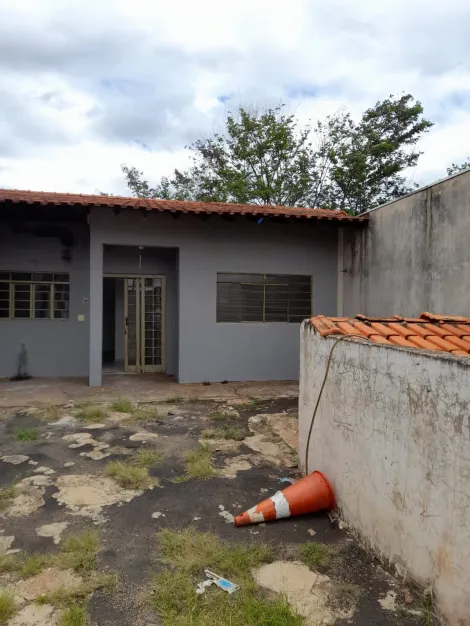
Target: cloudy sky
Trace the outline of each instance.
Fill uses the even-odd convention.
[[[470,3],[466,0],[341,0],[217,0],[0,0],[0,187],[92,193],[100,191],[126,195],[127,189],[119,164],[137,165],[152,182],[188,161],[183,146],[218,128],[227,109],[240,103],[275,104],[282,100],[303,120],[316,120],[347,106],[355,115],[391,93],[409,92],[422,101],[426,115],[436,124],[419,146],[424,153],[418,166],[410,175],[411,181],[424,184],[445,176],[447,166],[470,155]]]

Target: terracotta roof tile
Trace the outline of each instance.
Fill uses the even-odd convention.
[[[314,208],[309,208],[222,203],[216,202],[194,202],[174,200],[165,200],[129,197],[77,194],[0,189],[0,203],[25,203],[33,205],[74,206],[94,206],[135,209],[164,212],[182,213],[231,215],[250,215],[262,217],[279,217],[299,219],[317,219],[338,222],[367,222],[367,216],[354,217],[342,211]]]
[[[335,334],[342,335],[361,336],[373,342],[436,351],[441,351],[459,355],[470,355],[470,318],[459,316],[447,316],[424,313],[418,318],[405,318],[397,315],[387,318],[367,317],[363,315],[358,315],[354,318],[318,316],[311,318],[310,322],[322,336]]]

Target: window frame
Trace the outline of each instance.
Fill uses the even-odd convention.
[[[8,316],[0,316],[0,323],[4,320],[33,320],[66,321],[70,320],[70,274],[67,272],[54,272],[19,271],[0,270],[0,285],[8,285],[8,299]],[[18,285],[29,285],[29,315],[19,316],[15,315],[15,287]],[[55,315],[57,309],[55,305],[56,301],[56,285],[66,285],[68,288],[68,300],[69,306],[67,310],[67,317],[63,316],[59,317]],[[48,311],[48,315],[43,317],[36,316],[36,286],[44,286],[48,287],[49,300],[47,308],[41,310]],[[39,274],[43,275],[47,274],[51,275],[52,279],[48,280],[35,279],[34,276]],[[15,276],[29,274],[30,280],[14,278]],[[10,275],[7,279],[1,277],[6,274]],[[63,278],[56,280],[56,276]],[[67,276],[67,280],[62,279]]]
[[[305,319],[313,315],[313,276],[305,274],[281,274],[248,272],[216,272],[216,324],[299,324],[302,322],[296,321],[290,321],[288,318],[286,321],[266,320],[266,286],[274,286],[289,285],[289,283],[266,283],[267,278],[274,275],[279,276],[305,278],[309,279],[310,298],[309,313],[302,319]],[[250,277],[263,277],[263,282],[254,282],[238,283],[234,282],[233,284],[259,285],[263,285],[263,291],[262,320],[243,320],[237,321],[219,320],[218,313],[218,285],[223,284],[223,280],[219,283],[219,275],[243,276]],[[289,307],[289,299],[287,303]]]

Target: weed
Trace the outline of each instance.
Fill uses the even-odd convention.
[[[5,487],[0,489],[0,511],[4,510],[8,507],[11,502],[11,500],[15,498],[17,494],[17,490],[15,486],[11,485],[12,486]]]
[[[57,556],[58,564],[63,567],[71,568],[78,572],[86,572],[94,569],[96,565],[96,559],[99,546],[99,534],[96,530],[88,529],[79,533],[69,534],[63,541],[61,547],[61,553]]]
[[[186,401],[184,397],[178,396],[174,397],[172,397],[162,401],[162,404],[182,404]]]
[[[54,606],[68,606],[72,602],[78,599],[84,599],[97,590],[100,589],[107,593],[114,591],[117,585],[118,579],[116,574],[109,574],[92,572],[90,576],[77,588],[60,588],[49,594],[39,596],[35,601],[41,604],[50,604]]]
[[[422,609],[424,622],[424,626],[431,626],[433,622],[434,607],[433,606],[433,595],[431,590],[426,590],[422,597]]]
[[[241,441],[245,438],[245,434],[242,428],[236,427],[230,427],[225,425],[221,428],[214,428],[204,429],[201,433],[201,438],[212,439],[228,439],[237,441]]]
[[[213,420],[214,421],[224,421],[231,418],[233,416],[229,413],[219,411],[215,411],[213,412],[212,412],[208,415],[209,419]]]
[[[60,417],[61,407],[60,407],[52,405],[50,406],[44,407],[42,411],[42,417],[48,421],[48,422],[52,422],[57,421]]]
[[[329,598],[329,604],[341,610],[347,611],[352,608],[356,604],[360,597],[361,591],[358,585],[350,583],[335,583]]]
[[[108,413],[107,409],[103,406],[90,404],[83,404],[78,410],[75,415],[77,419],[87,422],[93,422],[98,421],[107,417]]]
[[[234,427],[224,426],[224,438],[237,441],[241,441],[245,439],[245,434],[242,428],[236,427]]]
[[[132,461],[136,466],[141,467],[148,468],[158,464],[162,463],[164,459],[164,454],[160,451],[149,449],[139,449],[135,455],[133,456]]]
[[[193,528],[180,531],[163,530],[158,536],[158,543],[165,560],[172,566],[171,570],[161,573],[154,579],[151,590],[153,606],[165,626],[218,626],[222,624],[242,624],[246,626],[257,626],[263,624],[273,626],[300,626],[303,622],[302,618],[294,613],[283,598],[270,599],[258,590],[250,574],[252,568],[272,559],[272,549],[267,545],[243,544],[223,542],[213,534],[196,532]],[[241,585],[241,589],[234,595],[207,592],[202,599],[194,591],[194,585],[200,575],[200,570],[205,568],[221,571],[235,582]]]
[[[24,442],[36,441],[38,438],[38,428],[34,427],[29,428],[17,429],[15,431],[15,437],[17,441]]]
[[[155,481],[149,476],[148,467],[136,465],[131,461],[112,461],[105,466],[105,475],[112,478],[123,488],[139,490],[148,488],[155,484]]]
[[[72,605],[62,610],[59,617],[59,626],[85,626],[87,622],[87,615],[86,604],[80,604],[75,601]]]
[[[21,556],[17,561],[15,569],[18,571],[22,578],[26,578],[34,576],[40,573],[44,569],[52,564],[52,555],[36,553],[34,554]]]
[[[8,622],[11,617],[15,614],[16,610],[16,606],[14,598],[12,594],[9,591],[3,590],[0,593],[0,624],[4,625]]]
[[[111,409],[116,412],[125,413],[131,413],[135,410],[135,405],[129,400],[125,398],[117,398],[111,405]]]
[[[150,406],[146,406],[136,405],[126,419],[127,422],[146,422],[159,419],[160,417],[156,408]]]
[[[254,397],[250,397],[248,402],[242,405],[240,405],[240,409],[246,411],[255,411],[259,410],[262,406],[263,402],[258,398]]]
[[[2,554],[0,556],[0,574],[5,573],[16,571],[17,567],[17,563],[15,559],[12,555]]]
[[[18,572],[22,578],[28,578],[36,575],[42,571],[46,567],[52,564],[53,560],[52,555],[36,553],[31,555],[21,555],[14,557],[15,556],[5,554],[0,556],[0,573],[13,572]]]
[[[212,449],[208,444],[203,444],[192,450],[184,452],[184,457],[186,464],[186,469],[185,474],[174,481],[175,482],[183,482],[190,479],[207,479],[216,475],[216,472],[212,464]]]
[[[157,540],[163,559],[174,567],[188,570],[192,573],[196,573],[205,568],[223,571],[227,577],[233,576],[241,580],[246,578],[251,579],[250,574],[251,568],[256,567],[265,562],[271,561],[273,557],[273,549],[267,544],[243,544],[232,542],[223,542],[214,533],[202,532],[190,527],[182,530],[175,530],[165,529],[158,533]]]
[[[312,542],[310,543],[306,543],[299,546],[300,556],[301,561],[310,568],[319,570],[320,571],[325,571],[329,566],[334,557],[338,556],[338,548],[319,543]]]

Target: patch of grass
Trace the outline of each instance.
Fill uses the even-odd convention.
[[[226,439],[238,441],[242,441],[245,437],[245,434],[242,428],[236,427],[232,427],[225,425],[221,428],[213,429],[215,428],[204,429],[201,433],[201,438],[212,439]]]
[[[216,475],[216,471],[212,464],[212,448],[206,444],[201,444],[196,449],[187,451],[183,454],[186,464],[186,470],[184,475],[174,480],[174,482],[183,482],[190,479],[208,479],[213,477]]]
[[[223,433],[224,431],[224,438],[237,441],[241,441],[245,438],[245,434],[243,429],[239,427],[234,427],[224,426]]]
[[[240,409],[244,411],[256,411],[262,408],[263,402],[261,399],[254,397],[249,397],[249,401],[244,404],[240,405],[239,406]]]
[[[148,468],[159,464],[163,462],[164,458],[164,454],[160,451],[149,449],[139,449],[132,459],[132,463],[139,467]]]
[[[87,620],[87,609],[85,603],[80,604],[75,601],[71,606],[66,608],[61,611],[59,618],[59,626],[86,626]]]
[[[28,442],[35,441],[39,438],[38,427],[30,427],[32,428],[15,429],[15,439],[20,442]]]
[[[105,466],[105,475],[112,478],[123,488],[136,490],[147,489],[156,483],[149,474],[148,467],[136,465],[131,461],[112,461]]]
[[[11,617],[16,613],[16,606],[13,594],[3,589],[0,593],[0,624],[4,625],[8,622]]]
[[[29,555],[23,555],[18,558],[15,569],[17,570],[22,578],[28,578],[37,575],[44,569],[52,564],[53,560],[52,555],[37,553]]]
[[[245,626],[300,626],[304,620],[292,610],[284,599],[280,598],[271,599],[258,589],[251,576],[250,569],[273,559],[273,552],[269,545],[244,544],[224,542],[211,533],[202,533],[190,528],[182,531],[163,530],[157,537],[160,550],[166,562],[173,568],[156,576],[151,587],[153,606],[165,626],[220,626],[220,624],[239,624]],[[242,587],[233,596],[211,588],[202,596],[195,593],[195,585],[201,578],[200,571],[205,568],[220,572]]]
[[[358,585],[350,583],[335,583],[332,589],[329,599],[329,604],[335,608],[346,611],[356,605],[361,595],[361,590]]]
[[[85,422],[93,422],[101,420],[106,418],[108,414],[108,410],[104,406],[91,404],[82,404],[75,414],[76,418]]]
[[[42,417],[48,421],[48,422],[52,422],[56,421],[61,418],[60,417],[61,407],[52,405],[43,408],[42,413]]]
[[[0,511],[4,510],[10,505],[11,501],[16,497],[17,493],[17,488],[12,485],[11,486],[0,488]]]
[[[126,418],[126,422],[145,422],[160,419],[160,415],[155,407],[139,405],[135,405],[132,410]]]
[[[92,572],[84,582],[78,587],[72,589],[68,588],[59,588],[52,593],[39,596],[35,601],[40,604],[49,604],[55,606],[67,607],[72,602],[85,599],[94,592],[99,589],[106,593],[110,593],[116,589],[118,578],[116,574],[112,574]]]
[[[179,396],[175,396],[162,401],[160,402],[163,404],[182,404],[186,401],[184,397]]]
[[[87,529],[81,532],[67,535],[62,542],[60,554],[56,556],[59,567],[71,568],[80,573],[93,570],[96,566],[96,560],[100,542],[99,533],[93,529]]]
[[[131,401],[126,398],[117,398],[111,405],[111,410],[122,413],[131,413],[135,410],[135,405]]]
[[[12,555],[2,554],[0,556],[0,574],[5,573],[16,571],[17,567],[17,563],[15,558]]]
[[[338,548],[321,543],[310,542],[312,543],[306,543],[299,546],[299,552],[301,561],[310,568],[322,571],[327,570],[333,560],[338,554]]]
[[[223,572],[224,576],[237,578],[236,582],[244,580],[251,580],[250,569],[273,560],[273,548],[268,544],[242,543],[221,541],[214,533],[202,532],[190,527],[182,530],[175,530],[165,529],[157,534],[157,541],[160,553],[164,561],[178,569],[184,569],[196,574],[205,568],[218,572]]]
[[[208,417],[213,421],[224,421],[231,418],[232,416],[231,414],[226,412],[220,411],[214,411],[210,413],[209,413]]]

